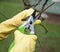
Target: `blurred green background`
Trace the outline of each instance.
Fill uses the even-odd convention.
[[[35,29],[36,29],[36,32],[41,44],[39,45],[37,41],[37,43],[35,52],[41,52],[42,51],[41,47],[42,47],[45,52],[60,52],[60,25],[52,24],[51,24],[47,21],[43,21],[45,22],[41,22],[48,28],[48,33],[46,34],[44,33],[45,31],[41,26],[37,25]],[[22,0],[0,0],[0,12],[1,12],[9,18],[11,18],[15,15],[20,12],[24,9],[24,6]],[[8,52],[8,49],[10,45],[14,38],[14,33],[13,35],[14,31],[13,31],[9,36],[8,38],[2,41],[0,41],[0,52]],[[54,5],[47,10],[47,12],[51,13],[60,14],[60,10],[59,12],[60,8],[59,7],[59,11],[58,9],[56,13],[56,9],[52,8],[57,6],[58,8],[60,5],[60,4],[56,4]],[[1,14],[0,17],[0,23],[6,20],[8,19],[5,19]],[[32,0],[32,1],[33,1],[34,0]],[[38,7],[37,6],[37,8],[38,8]],[[40,46],[40,45],[41,45],[42,46]]]

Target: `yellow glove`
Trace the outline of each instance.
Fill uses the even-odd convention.
[[[37,38],[37,36],[35,35],[28,35],[24,34],[17,30],[16,30],[14,34],[15,34],[15,42],[14,40],[15,44],[14,47],[9,51],[12,52],[34,52],[35,50],[35,46]]]
[[[24,19],[31,15],[32,14],[34,10],[31,8],[27,10],[25,10],[19,13],[10,19],[7,20],[1,23],[0,24],[0,40],[2,40],[6,38],[7,38],[7,37],[11,32],[12,31],[15,29],[17,29],[15,28],[19,26],[23,23],[22,19]]]

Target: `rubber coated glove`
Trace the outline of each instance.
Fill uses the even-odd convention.
[[[0,40],[2,40],[6,38],[7,38],[7,37],[12,31],[18,27],[23,23],[25,22],[21,20],[24,19],[25,19],[33,13],[34,9],[32,8],[29,9],[25,10],[19,13],[10,19],[7,20],[1,23],[0,24]]]
[[[15,39],[14,44],[15,42],[14,47],[8,52],[34,52],[35,48],[36,40],[37,40],[37,36],[35,35],[28,35],[24,34],[17,30],[16,30],[14,34],[15,34]]]

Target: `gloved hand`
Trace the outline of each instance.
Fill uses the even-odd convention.
[[[11,50],[11,47],[9,51],[10,52],[34,52],[35,50],[35,46],[37,38],[37,36],[35,35],[27,35],[23,33],[19,32],[21,31],[16,30],[14,33],[15,38],[14,41],[14,45]],[[41,23],[40,19],[39,21],[38,19],[34,24],[36,25]]]
[[[0,40],[2,40],[6,38],[7,38],[7,37],[12,31],[18,27],[23,23],[25,22],[21,20],[24,19],[25,19],[33,13],[34,9],[30,8],[30,9],[25,10],[21,12],[9,19],[0,23]]]
[[[35,48],[36,40],[37,40],[37,36],[35,35],[28,35],[24,34],[17,30],[16,30],[14,34],[15,34],[15,42],[14,40],[15,44],[14,47],[8,52],[34,52]]]

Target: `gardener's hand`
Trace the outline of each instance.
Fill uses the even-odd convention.
[[[24,34],[17,30],[16,30],[14,34],[15,36],[15,40],[14,38],[15,42],[14,40],[15,44],[14,47],[9,51],[11,52],[34,52],[35,48],[36,40],[37,40],[37,36],[35,35],[28,35]]]
[[[1,23],[0,24],[0,40],[2,40],[6,38],[7,38],[8,35],[15,29],[17,28],[15,27],[19,27],[24,21],[21,20],[24,19],[25,19],[32,14],[34,10],[31,8],[27,10],[25,10],[23,11],[12,17],[12,18],[5,21]]]

